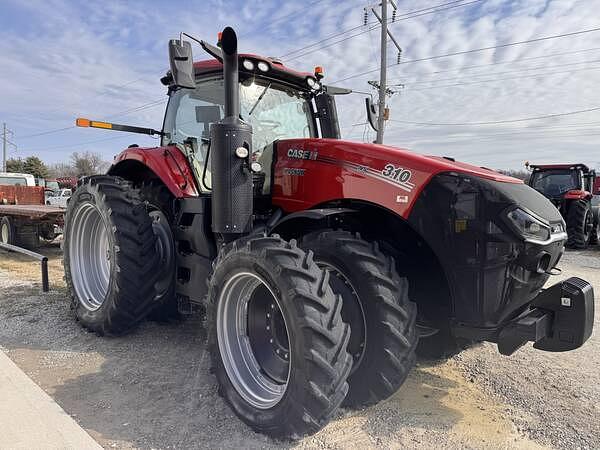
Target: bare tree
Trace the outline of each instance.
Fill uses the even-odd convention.
[[[74,174],[79,177],[93,175],[102,173],[106,170],[108,163],[102,159],[100,154],[93,152],[86,151],[81,153],[75,152],[70,156],[71,164],[74,170]]]
[[[523,180],[523,181],[527,182],[531,174],[530,172],[526,170],[516,169],[508,169],[506,170],[501,169],[497,170],[497,171],[505,175],[506,175]]]
[[[71,164],[62,162],[61,163],[57,163],[50,165],[48,169],[49,177],[51,178],[70,177],[77,176],[75,168]]]

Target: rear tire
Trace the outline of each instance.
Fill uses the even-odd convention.
[[[213,368],[219,384],[219,392],[239,417],[254,430],[274,437],[295,439],[318,431],[327,424],[347,394],[348,386],[346,380],[352,365],[352,360],[346,349],[351,330],[341,319],[342,299],[332,293],[326,274],[312,261],[312,252],[306,253],[297,247],[295,241],[286,242],[277,236],[239,238],[221,251],[216,261],[209,285],[208,323],[212,326],[209,335]]]
[[[359,235],[345,231],[321,230],[304,236],[301,240],[301,248],[314,251],[316,263],[330,272],[330,283],[335,293],[343,296],[342,315],[345,321],[351,324],[351,338],[349,348],[354,360],[353,370],[348,380],[349,392],[344,404],[353,407],[371,405],[394,394],[405,381],[416,360],[415,351],[418,341],[416,323],[416,305],[408,299],[408,280],[398,274],[394,259],[381,252],[377,243],[364,241]]]
[[[594,226],[594,219],[592,213],[590,202],[585,200],[576,200],[570,205],[566,221],[567,225],[567,233],[568,235],[567,246],[576,249],[585,249],[589,245]]]
[[[596,245],[600,244],[600,220],[598,216],[598,207],[596,206],[597,207],[592,207],[592,214],[594,218],[594,222],[593,227],[591,234],[589,243],[592,245]]]
[[[174,221],[173,196],[166,186],[159,182],[146,182],[139,186],[141,199],[145,202],[152,221],[154,233],[157,239],[157,250],[160,256],[161,273],[157,283],[157,304],[147,318],[161,322],[166,322],[170,320],[177,320],[183,318],[179,312],[177,299],[175,291],[175,276],[176,254],[174,239],[172,232]]]
[[[64,244],[64,258],[65,278],[75,316],[84,327],[101,335],[120,335],[132,329],[149,313],[156,304],[155,278],[161,269],[156,249],[156,238],[152,229],[152,222],[138,191],[128,182],[118,177],[108,176],[93,176],[82,179],[68,206],[65,217]]]

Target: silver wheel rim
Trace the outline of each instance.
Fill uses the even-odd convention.
[[[69,236],[69,250],[70,272],[75,292],[81,304],[90,311],[95,311],[101,307],[107,295],[110,279],[111,264],[110,257],[110,251],[107,227],[97,207],[90,203],[83,203],[75,212],[70,225]]]
[[[9,237],[9,232],[8,225],[5,223],[3,223],[1,227],[1,235],[2,243],[8,243]]]
[[[258,275],[247,272],[241,272],[236,274],[228,280],[222,289],[218,299],[217,318],[217,341],[224,367],[231,383],[241,397],[255,408],[262,409],[268,409],[280,402],[286,392],[292,363],[288,363],[287,375],[284,382],[278,382],[267,375],[259,363],[249,336],[248,325],[249,304],[259,288],[266,288],[272,300],[271,305],[273,309],[277,308],[281,311],[280,304],[269,285]],[[287,325],[283,319],[286,335],[289,343],[289,335]],[[286,353],[287,360],[291,361],[291,355]]]

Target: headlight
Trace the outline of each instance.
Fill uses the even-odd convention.
[[[550,239],[551,231],[549,226],[531,215],[520,208],[516,208],[508,213],[507,216],[512,223],[519,231],[524,238],[539,241],[546,241]]]
[[[314,88],[317,83],[317,82],[314,78],[310,77],[307,77],[306,81],[308,86],[312,89],[313,88]]]
[[[257,65],[258,69],[263,72],[267,72],[269,70],[269,66],[266,62],[262,61],[259,61]]]
[[[244,59],[242,64],[245,69],[250,71],[254,70],[254,64],[251,60],[245,59]]]

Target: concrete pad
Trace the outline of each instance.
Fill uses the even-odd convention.
[[[102,449],[61,407],[10,360],[4,352],[0,351],[0,449]]]

